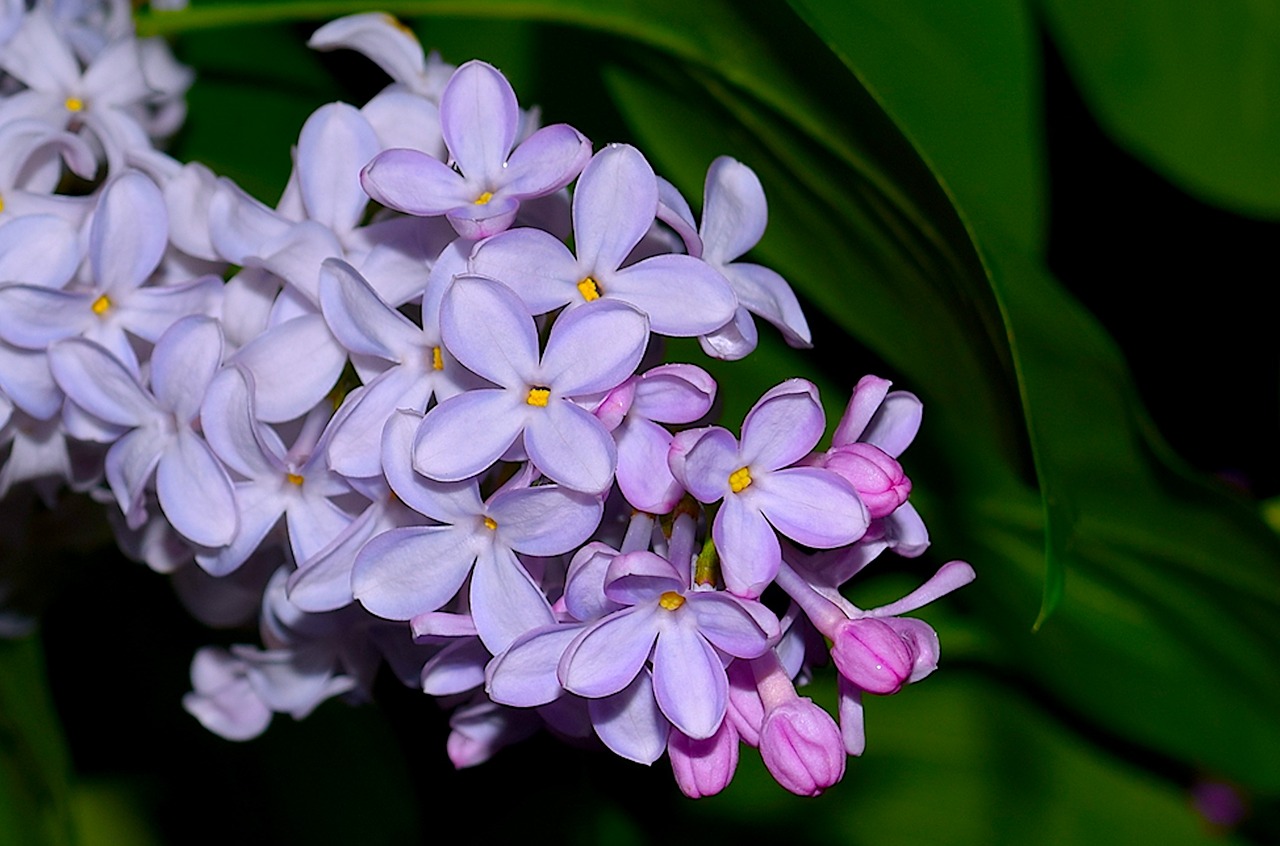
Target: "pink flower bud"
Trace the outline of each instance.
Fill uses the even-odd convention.
[[[779,784],[793,793],[804,796],[815,796],[839,781],[844,774],[846,754],[840,730],[833,718],[808,698],[798,697],[773,709],[765,718],[760,737],[760,752],[767,769]]]
[[[878,694],[894,694],[912,677],[918,650],[913,640],[905,638],[885,620],[873,618],[862,618],[841,623],[836,630],[832,648],[832,657],[841,675],[858,687],[868,692]]]
[[[858,442],[834,447],[826,456],[824,466],[840,475],[854,486],[873,519],[887,516],[908,500],[912,486],[900,464],[878,447],[868,443]]]
[[[765,708],[756,684],[750,661],[733,661],[727,669],[727,674],[729,681],[729,703],[725,719],[732,721],[741,741],[750,746],[758,746],[760,730],[765,714]]]
[[[672,730],[668,744],[668,753],[676,781],[682,792],[690,798],[699,798],[717,794],[727,786],[735,773],[739,755],[739,739],[737,731],[726,719],[712,736],[701,740],[693,739],[676,730]]]

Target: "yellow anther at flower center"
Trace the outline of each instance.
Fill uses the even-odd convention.
[[[84,108],[84,102],[80,98],[74,97],[68,97],[63,104],[66,110],[74,113],[82,111]]]
[[[292,473],[288,473],[286,476],[287,481],[296,486],[301,486],[304,481],[304,477],[300,475]]]
[[[534,387],[530,389],[526,402],[529,406],[545,407],[548,405],[550,390],[544,387]]]
[[[91,309],[96,315],[101,315],[108,311],[112,304],[108,296],[104,294],[95,300],[91,305]]]
[[[738,493],[745,489],[753,482],[748,468],[744,466],[733,472],[729,477],[729,482],[732,492]]]
[[[667,591],[662,594],[659,599],[659,605],[664,609],[670,611],[674,611],[681,607],[685,602],[685,597],[680,594],[673,591]]]
[[[586,277],[576,285],[585,302],[590,302],[600,298],[601,295],[598,283],[591,277]]]
[[[485,205],[489,203],[493,196],[492,192],[485,191],[473,202],[477,205]]]
[[[444,370],[444,357],[440,352],[440,347],[431,347],[431,370]]]
[[[483,521],[486,528],[491,531],[495,531],[497,527],[496,521],[491,518],[486,516]]]
[[[0,195],[0,213],[2,213],[4,209],[4,204],[3,195]]]

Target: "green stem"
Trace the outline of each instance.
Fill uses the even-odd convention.
[[[356,13],[379,12],[405,17],[521,18],[579,25],[639,39],[675,52],[684,52],[671,39],[662,37],[661,30],[654,28],[645,33],[637,33],[631,20],[622,15],[611,17],[607,10],[593,12],[586,9],[568,8],[551,3],[539,5],[523,0],[477,3],[472,0],[275,0],[263,2],[202,6],[172,11],[143,11],[134,15],[138,37],[181,34],[189,32],[247,25],[322,20],[329,20]]]

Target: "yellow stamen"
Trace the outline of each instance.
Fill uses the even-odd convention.
[[[544,387],[534,387],[530,389],[526,402],[529,406],[545,407],[548,405],[550,390]]]
[[[287,481],[297,486],[301,486],[304,481],[304,477],[293,473],[288,473],[286,476]]]
[[[444,365],[441,348],[438,346],[432,347],[432,365],[433,369],[439,371],[444,369]]]
[[[591,276],[586,277],[576,285],[585,302],[590,302],[600,298],[601,294],[599,285]]]
[[[0,212],[1,214],[4,210],[4,206],[3,195],[0,195]]]
[[[96,315],[101,315],[108,311],[112,304],[108,296],[104,294],[95,300],[91,305],[91,309]]]
[[[74,97],[69,97],[64,101],[64,106],[67,111],[75,113],[82,111],[84,108],[84,102],[80,98]]]
[[[729,477],[729,482],[732,492],[738,493],[745,489],[753,482],[748,468],[744,466],[733,472]]]
[[[490,517],[485,517],[483,522],[484,522],[485,527],[491,531],[495,531],[497,527],[497,523]]]
[[[670,611],[674,611],[681,607],[685,602],[685,597],[680,594],[673,591],[668,591],[663,593],[659,599],[659,605],[664,609]]]
[[[473,202],[477,205],[486,205],[491,200],[493,195],[492,192],[485,191]]]

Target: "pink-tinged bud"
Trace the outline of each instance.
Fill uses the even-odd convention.
[[[727,719],[711,737],[700,740],[690,738],[677,730],[672,730],[668,742],[668,752],[676,782],[683,793],[691,799],[718,794],[729,784],[736,770],[739,756],[739,739],[737,731]]]
[[[760,737],[760,752],[767,769],[780,785],[797,795],[816,796],[839,781],[844,774],[846,755],[840,731],[833,718],[808,698],[798,697],[773,709],[765,718]]]
[[[895,693],[910,679],[916,663],[917,651],[913,639],[909,640],[883,619],[863,618],[842,623],[838,627],[833,641],[831,654],[839,672],[853,684],[867,692],[886,695]]]
[[[871,517],[877,519],[889,515],[908,499],[912,486],[898,461],[870,443],[857,442],[832,448],[826,455],[824,466],[849,481],[857,491],[866,506]]]
[[[750,662],[746,661],[733,661],[727,669],[729,684],[729,703],[725,719],[732,721],[741,741],[751,746],[758,746],[760,730],[765,714],[765,708],[758,690]]]

